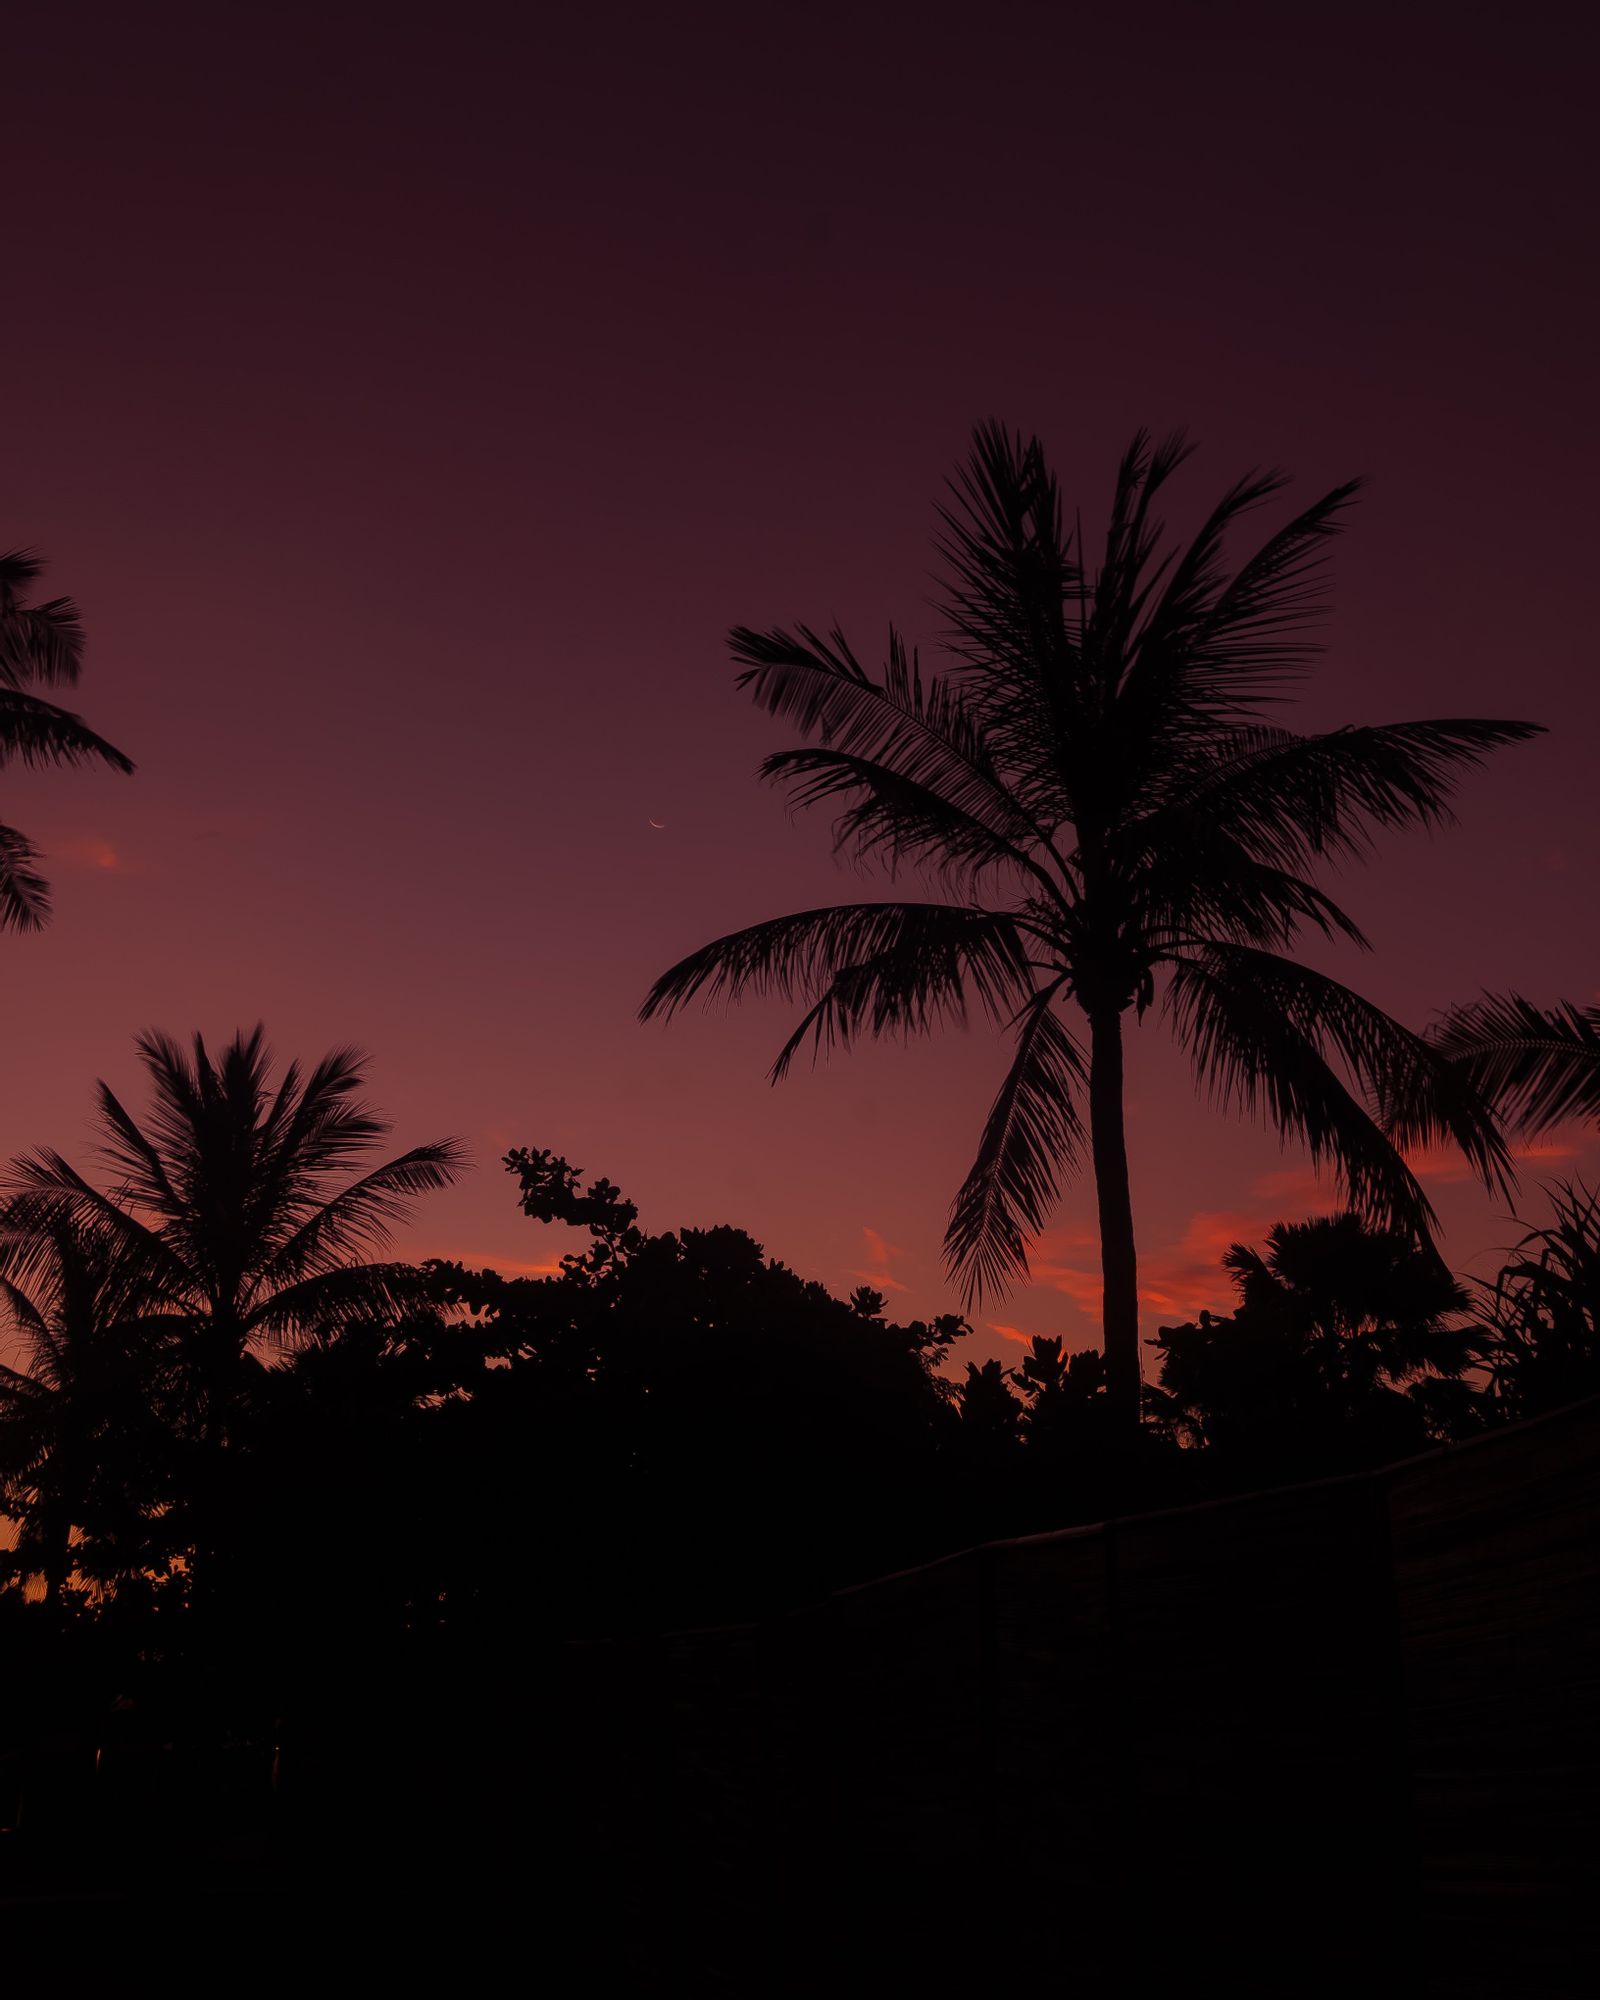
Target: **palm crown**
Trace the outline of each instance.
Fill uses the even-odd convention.
[[[1310,878],[1318,861],[1364,853],[1375,829],[1445,818],[1455,776],[1494,748],[1535,733],[1526,723],[1461,718],[1298,735],[1266,718],[1310,661],[1325,558],[1357,489],[1341,485],[1282,527],[1236,569],[1224,559],[1228,531],[1285,484],[1271,472],[1236,481],[1185,547],[1170,547],[1152,507],[1190,447],[1137,434],[1121,463],[1098,563],[1070,531],[1040,444],[985,426],[942,514],[950,672],[930,678],[893,629],[881,677],[871,676],[839,632],[735,629],[730,640],[743,687],[814,741],[767,758],[762,775],[789,784],[798,803],[837,805],[836,847],[929,877],[945,897],[801,911],[724,937],[684,959],[655,982],[642,1011],[668,1013],[692,998],[775,992],[807,1006],[772,1071],[779,1078],[802,1047],[845,1046],[863,1033],[923,1033],[976,1007],[1012,1031],[1015,1051],[948,1223],[946,1254],[974,1297],[1027,1273],[1026,1241],[1043,1226],[1065,1171],[1092,1154],[1100,1211],[1109,1391],[1133,1421],[1138,1409],[1137,1282],[1123,1125],[1121,1017],[1158,998],[1211,1093],[1262,1115],[1340,1173],[1353,1211],[1378,1225],[1426,1232],[1430,1208],[1405,1152],[1449,1140],[1488,1178],[1506,1173],[1506,1153],[1486,1105],[1434,1047],[1338,982],[1285,955],[1304,928],[1364,945],[1356,923]],[[1060,1008],[1075,1002],[1088,1034],[1075,1033]]]
[[[389,1126],[359,1099],[364,1064],[356,1050],[336,1049],[306,1074],[292,1062],[274,1090],[262,1029],[236,1036],[216,1059],[197,1035],[190,1056],[166,1034],[141,1036],[138,1047],[152,1087],[152,1108],[142,1128],[103,1082],[97,1088],[103,1159],[116,1180],[112,1193],[102,1192],[56,1152],[44,1151],[13,1163],[11,1276],[27,1283],[33,1257],[49,1255],[48,1230],[28,1231],[27,1217],[63,1213],[101,1235],[139,1279],[146,1327],[166,1327],[202,1407],[202,1428],[215,1421],[231,1373],[251,1344],[326,1331],[349,1317],[406,1308],[420,1283],[411,1266],[368,1260],[416,1196],[450,1182],[461,1158],[453,1141],[421,1146],[346,1180]]]

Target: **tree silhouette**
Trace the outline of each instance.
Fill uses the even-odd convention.
[[[150,1338],[140,1319],[144,1298],[136,1269],[101,1232],[85,1231],[62,1209],[40,1216],[29,1203],[0,1216],[0,1307],[24,1346],[24,1367],[0,1366],[0,1501],[21,1524],[17,1553],[23,1573],[43,1576],[47,1600],[58,1598],[74,1567],[73,1530],[97,1550],[116,1549],[123,1569],[137,1559],[145,1511],[159,1493],[157,1476],[162,1440],[149,1398]],[[9,1274],[26,1270],[26,1286]]]
[[[1532,1134],[1572,1118],[1600,1124],[1600,1004],[1583,1008],[1569,1001],[1547,1011],[1515,993],[1489,996],[1451,1011],[1437,1029],[1435,1039],[1442,1052],[1460,1065],[1478,1090],[1500,1104],[1508,1121]]]
[[[42,572],[42,562],[28,550],[0,554],[0,766],[18,760],[30,766],[103,762],[127,774],[134,768],[128,757],[94,733],[77,715],[30,691],[35,686],[73,686],[79,678],[84,638],[76,607],[65,597],[29,604],[25,593]],[[50,913],[50,888],[36,870],[39,853],[21,833],[0,825],[0,929],[33,930],[43,926]]]
[[[237,1034],[215,1060],[198,1034],[189,1056],[171,1036],[140,1036],[137,1046],[151,1086],[151,1107],[142,1128],[103,1082],[97,1087],[102,1160],[115,1178],[111,1192],[102,1192],[57,1152],[47,1150],[13,1161],[9,1176],[15,1211],[31,1199],[40,1214],[66,1213],[79,1230],[97,1235],[144,1298],[143,1323],[160,1341],[182,1431],[198,1450],[194,1472],[201,1514],[215,1497],[216,1458],[249,1378],[251,1348],[331,1329],[352,1318],[403,1315],[421,1296],[421,1275],[408,1264],[353,1260],[381,1246],[416,1196],[449,1183],[461,1159],[455,1143],[436,1141],[345,1180],[389,1127],[359,1099],[364,1061],[354,1049],[336,1049],[306,1074],[292,1062],[274,1090],[262,1029]],[[29,1285],[55,1254],[48,1233],[18,1240],[13,1277]]]
[[[1103,1354],[1093,1349],[1067,1354],[1060,1336],[1033,1336],[1029,1352],[1011,1378],[1025,1401],[1024,1434],[1032,1449],[1074,1450],[1091,1438],[1103,1399],[1105,1370]]]
[[[1155,1341],[1167,1414],[1197,1444],[1214,1445],[1280,1470],[1331,1470],[1394,1457],[1424,1447],[1432,1436],[1466,1427],[1475,1392],[1462,1379],[1479,1358],[1480,1344],[1464,1321],[1468,1296],[1431,1250],[1406,1232],[1370,1228],[1348,1214],[1274,1225],[1263,1252],[1235,1243],[1223,1259],[1240,1292],[1240,1308],[1231,1320],[1204,1314],[1187,1326],[1163,1329]]]
[[[756,701],[817,740],[767,758],[762,775],[790,785],[797,804],[838,804],[835,845],[860,861],[911,866],[952,892],[950,900],[881,902],[804,911],[729,934],[685,958],[654,983],[641,1012],[667,1015],[692,998],[775,992],[808,1008],[772,1068],[777,1081],[808,1040],[815,1054],[867,1034],[921,1034],[977,1008],[1012,1031],[1016,1049],[947,1226],[946,1253],[973,1298],[1027,1273],[1026,1240],[1041,1228],[1065,1171],[1090,1158],[1098,1196],[1108,1393],[1122,1428],[1138,1424],[1140,1384],[1136,1253],[1124,1128],[1122,1019],[1163,999],[1173,1029],[1214,1097],[1258,1113],[1341,1173],[1351,1207],[1375,1223],[1424,1231],[1432,1215],[1404,1149],[1447,1139],[1489,1180],[1507,1171],[1503,1145],[1480,1097],[1433,1046],[1335,980],[1284,955],[1304,928],[1363,945],[1356,923],[1309,878],[1316,862],[1364,853],[1375,829],[1443,820],[1458,772],[1534,729],[1512,721],[1442,720],[1298,735],[1264,718],[1308,665],[1324,562],[1357,487],[1334,488],[1232,569],[1223,555],[1229,530],[1285,484],[1278,473],[1252,474],[1230,486],[1187,546],[1169,549],[1152,507],[1190,447],[1138,433],[1121,463],[1099,563],[1064,514],[1040,444],[982,427],[942,518],[951,673],[934,680],[891,627],[883,676],[874,680],[838,631],[734,629],[731,650]],[[1069,1000],[1083,1017],[1086,1041],[1058,1011]]]
[[[964,1380],[956,1387],[955,1402],[963,1448],[970,1454],[993,1461],[1004,1461],[1020,1440],[1023,1406],[1010,1387],[1008,1373],[999,1359],[991,1359],[980,1364],[966,1362]]]
[[[470,1394],[443,1402],[437,1431],[461,1450],[459,1477],[441,1471],[431,1484],[471,1518],[450,1541],[486,1551],[481,1583],[455,1595],[485,1601],[514,1566],[528,1523],[559,1514],[561,1548],[541,1548],[542,1585],[581,1622],[630,1615],[720,1617],[916,1560],[945,1545],[942,1447],[954,1422],[953,1388],[938,1368],[970,1328],[954,1315],[900,1324],[886,1320],[882,1295],[862,1286],[847,1302],[775,1261],[744,1230],[726,1226],[654,1234],[638,1228],[636,1206],[605,1178],[582,1186],[579,1171],[551,1151],[518,1148],[505,1157],[530,1217],[587,1229],[592,1250],[566,1256],[550,1277],[513,1279],[437,1261],[429,1267],[443,1307],[472,1317],[460,1330],[462,1350],[488,1363],[469,1377]]]

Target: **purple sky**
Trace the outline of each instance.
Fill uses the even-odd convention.
[[[403,1142],[459,1132],[480,1170],[427,1208],[407,1248],[516,1266],[551,1254],[494,1162],[508,1143],[549,1144],[638,1198],[649,1227],[735,1220],[798,1269],[841,1287],[884,1273],[905,1312],[941,1309],[938,1240],[1004,1057],[987,1033],[860,1053],[772,1092],[762,1079],[788,1020],[778,1007],[642,1029],[633,1016],[649,980],[682,952],[743,921],[860,892],[818,820],[797,824],[751,772],[787,736],[735,694],[721,639],[729,622],[839,617],[867,651],[892,615],[928,645],[931,503],[980,416],[1039,430],[1090,523],[1134,425],[1187,424],[1205,445],[1174,504],[1196,509],[1247,465],[1285,463],[1302,498],[1356,471],[1374,481],[1338,563],[1330,654],[1298,717],[1307,725],[1440,714],[1522,714],[1552,729],[1465,786],[1457,830],[1394,841],[1345,895],[1378,947],[1368,964],[1328,960],[1412,1023],[1486,985],[1586,1000],[1597,992],[1593,638],[1593,32],[1578,10],[1540,10],[1536,46],[1508,44],[1506,18],[1464,9],[1208,9],[938,8],[491,9],[26,6],[7,17],[5,428],[0,541],[37,545],[90,621],[84,713],[140,761],[138,777],[6,774],[3,816],[49,849],[59,912],[46,936],[4,939],[9,1054],[0,1145],[85,1151],[91,1078],[134,1089],[133,1031],[265,1023],[283,1054],[359,1040]],[[1150,1326],[1226,1299],[1217,1252],[1314,1199],[1301,1158],[1202,1106],[1154,1020],[1135,1038],[1130,1139]],[[1041,1254],[1040,1283],[987,1315],[971,1353],[1006,1349],[993,1325],[1093,1338],[1092,1200],[1074,1190]],[[1483,1260],[1518,1230],[1444,1163],[1430,1177],[1457,1261]],[[1589,1167],[1578,1136],[1529,1169]]]

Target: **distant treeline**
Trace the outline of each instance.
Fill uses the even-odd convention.
[[[1240,1296],[1235,1314],[1162,1329],[1150,1343],[1144,1424],[1132,1444],[1109,1420],[1101,1354],[1037,1337],[1015,1367],[959,1360],[969,1325],[954,1315],[899,1324],[866,1286],[844,1300],[777,1263],[737,1227],[647,1234],[621,1190],[540,1149],[506,1156],[528,1217],[587,1230],[591,1246],[547,1278],[371,1261],[385,1228],[455,1167],[450,1144],[422,1147],[374,1169],[362,1161],[384,1124],[359,1103],[360,1061],[343,1051],[274,1085],[259,1031],[214,1056],[153,1037],[143,1045],[154,1107],[142,1124],[102,1089],[106,1189],[49,1152],[15,1164],[4,1222],[3,1298],[23,1355],[0,1379],[0,1497],[20,1528],[4,1592],[18,1613],[125,1634],[147,1660],[215,1641],[270,1687],[292,1685],[330,1651],[388,1658],[518,1633],[583,1634],[724,1620],[772,1609],[984,1539],[1380,1464],[1600,1389],[1600,1200],[1578,1186],[1556,1191],[1552,1224],[1529,1238],[1491,1287],[1463,1288],[1422,1242],[1341,1216],[1278,1225],[1260,1250],[1235,1245],[1227,1260]]]

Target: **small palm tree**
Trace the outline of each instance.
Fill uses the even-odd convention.
[[[1262,1251],[1235,1243],[1223,1259],[1241,1294],[1236,1317],[1162,1329],[1156,1340],[1164,1415],[1197,1442],[1244,1449],[1286,1469],[1327,1470],[1331,1461],[1402,1455],[1442,1433],[1475,1426],[1482,1400],[1465,1378],[1482,1357],[1482,1338],[1464,1324],[1469,1296],[1435,1254],[1408,1232],[1372,1229],[1348,1214],[1274,1225]]]
[[[143,1298],[136,1272],[101,1232],[84,1230],[60,1207],[42,1213],[27,1200],[0,1215],[0,1315],[22,1339],[23,1367],[0,1366],[0,1502],[22,1525],[17,1550],[25,1572],[43,1576],[47,1601],[57,1600],[74,1567],[73,1531],[99,1544],[128,1544],[154,1499],[154,1426],[149,1394],[152,1377],[150,1340],[140,1320]],[[10,1274],[26,1269],[26,1285]]]
[[[1457,1063],[1479,1091],[1499,1104],[1507,1120],[1528,1133],[1540,1132],[1572,1118],[1600,1124],[1600,1005],[1581,1007],[1568,1001],[1548,1010],[1517,994],[1491,995],[1450,1011],[1435,1033],[1440,1051]]]
[[[69,686],[76,683],[81,667],[83,636],[77,610],[70,599],[60,598],[30,605],[24,595],[43,570],[41,561],[28,550],[0,554],[0,765],[18,760],[29,766],[102,762],[128,774],[134,769],[128,758],[89,729],[78,716],[29,691],[32,686]],[[50,915],[49,887],[36,870],[39,853],[21,833],[0,825],[0,928],[27,930],[40,928]]]
[[[1309,1360],[1327,1384],[1361,1396],[1379,1385],[1397,1388],[1431,1377],[1458,1378],[1474,1359],[1473,1345],[1458,1323],[1468,1304],[1467,1292],[1437,1258],[1405,1234],[1368,1228],[1349,1214],[1273,1225],[1263,1252],[1235,1243],[1222,1260],[1239,1287],[1243,1312],[1290,1328],[1304,1343]]]
[[[1099,1207],[1107,1391],[1124,1429],[1139,1420],[1138,1280],[1123,1108],[1123,1022],[1163,997],[1170,1023],[1214,1096],[1255,1112],[1340,1172],[1352,1208],[1376,1223],[1426,1231],[1431,1209],[1404,1156],[1407,1147],[1452,1140],[1487,1179],[1506,1174],[1506,1155],[1488,1108],[1430,1044],[1335,980],[1286,955],[1303,929],[1363,945],[1357,924],[1310,878],[1318,861],[1365,852],[1375,829],[1445,819],[1456,775],[1495,748],[1535,733],[1527,723],[1453,719],[1296,734],[1266,717],[1306,665],[1324,558],[1357,488],[1334,488],[1231,570],[1223,556],[1227,532],[1283,485],[1276,473],[1237,480],[1184,548],[1168,549],[1152,507],[1190,448],[1137,435],[1122,462],[1098,564],[1064,514],[1040,444],[983,427],[942,518],[951,673],[935,681],[891,628],[883,675],[873,678],[838,631],[734,629],[732,653],[758,703],[817,740],[767,758],[762,774],[790,785],[799,804],[837,804],[836,844],[861,859],[913,866],[946,890],[944,900],[888,901],[803,911],[724,936],[676,964],[651,989],[642,1012],[668,1014],[692,998],[775,992],[808,1008],[774,1065],[775,1081],[809,1039],[815,1052],[868,1034],[922,1034],[977,1007],[1012,1030],[1016,1049],[948,1224],[946,1254],[973,1299],[1027,1273],[1026,1241],[1042,1227],[1065,1169],[1091,1160]],[[1076,1033],[1059,1010],[1070,1001],[1083,1023]]]
[[[222,1444],[251,1348],[332,1330],[349,1318],[407,1310],[420,1300],[423,1281],[409,1265],[367,1260],[418,1195],[451,1182],[462,1155],[451,1140],[424,1145],[346,1180],[389,1125],[359,1100],[364,1058],[347,1047],[325,1056],[307,1075],[292,1062],[274,1090],[262,1029],[237,1034],[215,1060],[198,1034],[190,1056],[169,1035],[142,1036],[137,1045],[152,1088],[152,1108],[142,1128],[103,1082],[97,1087],[102,1156],[115,1180],[109,1193],[95,1186],[57,1152],[45,1150],[12,1163],[12,1195],[64,1208],[80,1228],[96,1232],[139,1279],[145,1324],[160,1332],[173,1354],[193,1434],[206,1445]],[[31,1275],[26,1250],[19,1253],[19,1276]]]

